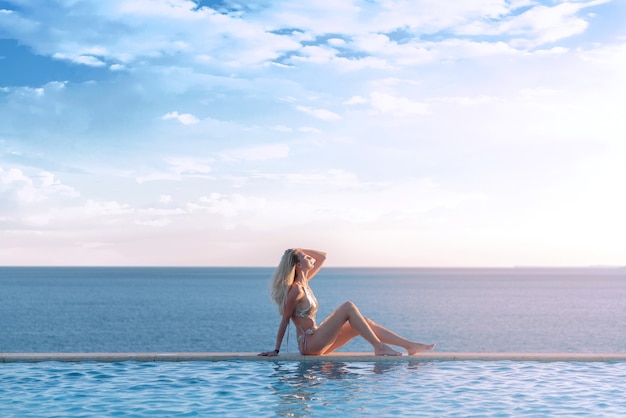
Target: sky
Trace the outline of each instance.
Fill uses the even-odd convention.
[[[275,266],[286,248],[301,247],[328,251],[328,266],[470,267],[626,265],[626,121],[626,2],[622,0],[539,1],[529,0],[313,0],[307,1],[75,0],[0,0],[0,265],[195,266]]]

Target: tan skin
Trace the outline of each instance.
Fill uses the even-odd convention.
[[[410,356],[434,348],[434,344],[428,345],[408,340],[381,326],[368,318],[364,318],[354,303],[346,302],[340,306],[318,327],[314,329],[314,333],[306,336],[306,350],[301,354],[310,355],[321,355],[328,354],[343,346],[353,338],[360,335],[372,345],[375,355],[390,356],[403,355],[388,345],[402,346]],[[326,259],[326,253],[320,251],[303,249],[293,250],[298,259],[295,269],[295,279],[289,290],[282,319],[278,329],[276,343],[276,350],[258,354],[262,356],[276,356],[280,347],[290,320],[294,322],[299,335],[305,330],[315,326],[313,319],[294,316],[295,310],[302,310],[308,307],[304,290],[310,280],[318,273]]]

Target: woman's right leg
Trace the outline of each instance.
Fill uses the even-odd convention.
[[[335,346],[335,341],[339,342],[345,340],[342,345],[347,342],[346,338],[351,339],[355,335],[341,335],[344,324],[348,321],[351,328],[355,331],[373,346],[375,355],[402,355],[385,344],[378,338],[358,309],[352,302],[346,302],[334,311],[315,331],[315,333],[307,337],[307,345],[306,354],[317,355],[327,353],[329,348]],[[345,332],[351,332],[346,329]]]
[[[328,354],[344,346],[355,337],[359,336],[358,332],[351,326],[349,322],[345,322],[342,327],[337,337],[331,346],[326,348],[323,354]]]

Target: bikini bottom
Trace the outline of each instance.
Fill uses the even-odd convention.
[[[312,335],[315,331],[315,329],[311,328],[304,330],[297,338],[298,345],[300,353],[304,355],[304,354],[306,350],[306,342],[307,336]]]

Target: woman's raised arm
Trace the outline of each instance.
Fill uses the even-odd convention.
[[[301,252],[315,259],[315,262],[312,270],[308,274],[307,280],[308,278],[309,282],[318,272],[321,268],[325,261],[327,253],[322,251],[307,249],[300,249]]]

